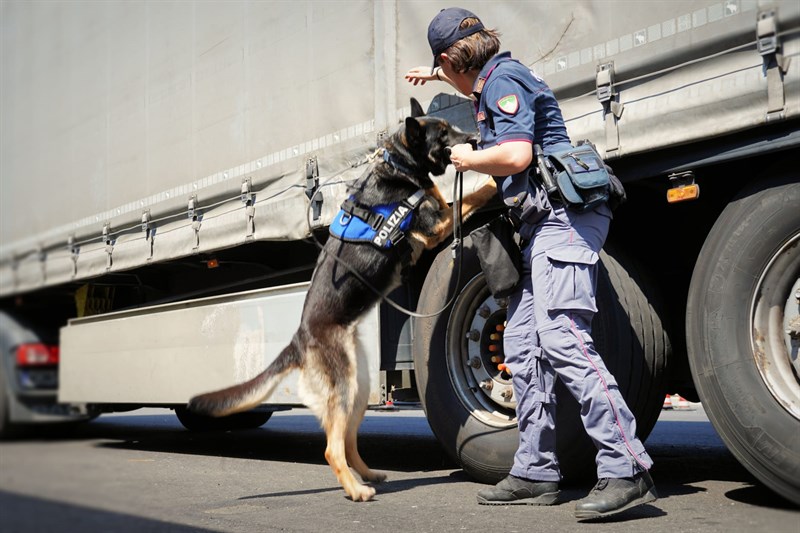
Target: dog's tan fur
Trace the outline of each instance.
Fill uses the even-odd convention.
[[[339,326],[331,328],[327,334],[336,338],[335,343],[342,347],[350,364],[345,387],[338,387],[342,390],[334,390],[324,367],[313,363],[323,360],[318,355],[306,354],[304,367],[300,369],[300,394],[304,403],[317,417],[327,437],[327,445],[324,455],[345,492],[355,501],[367,501],[375,495],[375,489],[358,482],[348,467],[349,464],[365,482],[380,482],[386,479],[386,474],[370,470],[360,456],[357,447],[357,432],[366,410],[369,392],[369,378],[367,361],[356,349],[355,325],[343,327]]]
[[[434,187],[426,190],[427,194],[433,197],[439,202],[441,219],[437,225],[433,236],[428,236],[412,233],[412,237],[418,240],[424,245],[425,249],[433,249],[451,235],[453,230],[453,220],[452,211],[438,187]],[[493,179],[490,179],[476,191],[464,197],[461,206],[461,216],[465,220],[478,209],[490,201],[495,195],[497,190],[496,183]]]
[[[348,467],[352,467],[364,482],[380,483],[386,479],[386,474],[371,470],[360,456],[357,447],[357,432],[365,414],[368,403],[369,381],[367,361],[358,355],[356,348],[355,327],[330,329],[329,334],[336,337],[352,364],[346,391],[335,391],[328,388],[325,370],[308,364],[300,370],[301,398],[320,421],[327,438],[325,457],[342,487],[354,501],[368,501],[374,497],[376,489],[358,482]],[[419,247],[429,250],[434,249],[453,233],[453,212],[437,186],[425,190],[440,203],[440,219],[432,236],[413,231],[409,237],[417,242]],[[466,219],[496,194],[496,182],[490,178],[482,187],[464,198],[461,207],[462,218]],[[320,359],[307,354],[304,359],[308,362]],[[335,398],[342,403],[331,405],[330,398]]]
[[[188,407],[197,412],[219,417],[259,406],[289,371],[299,370],[300,397],[318,418],[327,437],[325,457],[346,493],[355,501],[368,501],[375,495],[375,489],[356,480],[349,466],[366,482],[380,482],[386,479],[386,474],[371,470],[360,457],[357,447],[357,432],[368,405],[369,387],[369,372],[366,360],[356,348],[356,318],[348,319],[354,313],[353,308],[365,308],[368,302],[356,293],[370,294],[360,283],[348,279],[346,269],[340,267],[330,256],[357,261],[363,259],[368,266],[378,260],[386,262],[386,269],[394,269],[395,276],[375,278],[382,293],[387,294],[399,281],[399,260],[371,249],[369,245],[347,243],[329,239],[317,264],[304,308],[302,323],[291,342],[266,370],[250,381],[222,390],[201,395],[192,399]],[[411,244],[413,262],[426,250],[434,249],[450,236],[453,230],[453,212],[438,188],[424,173],[426,195],[419,207],[419,219],[407,236]],[[486,184],[464,198],[461,207],[462,217],[467,218],[492,198],[496,191],[495,181],[490,179]],[[445,122],[451,142],[463,142],[468,137],[462,132],[455,133]],[[372,172],[390,172],[388,184],[397,182],[398,176],[385,169]],[[409,151],[411,142],[404,134],[400,138]],[[430,125],[431,130],[444,127],[440,122]],[[436,167],[438,173],[445,171],[440,161]],[[384,183],[378,175],[374,186]],[[426,154],[417,154],[417,158],[425,160]]]
[[[309,407],[320,421],[327,437],[325,457],[343,488],[354,501],[369,501],[375,494],[375,489],[358,482],[349,470],[348,465],[354,469],[364,481],[379,483],[386,479],[386,474],[371,470],[360,457],[357,447],[357,432],[365,414],[368,403],[369,381],[367,361],[359,357],[356,348],[355,327],[329,332],[341,338],[341,345],[345,346],[348,360],[353,361],[346,398],[340,398],[341,391],[332,391],[319,385],[326,382],[324,372],[313,368],[302,368],[300,380],[304,404]],[[434,249],[453,233],[453,212],[437,186],[425,190],[440,203],[440,220],[436,226],[435,235],[425,235],[413,231],[409,236],[427,250]],[[466,219],[496,194],[496,182],[490,179],[479,189],[464,198],[461,207],[462,218]],[[332,396],[344,400],[341,405],[329,405],[329,400]],[[315,361],[316,357],[307,357],[306,361]]]

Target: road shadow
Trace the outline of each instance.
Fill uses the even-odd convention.
[[[160,426],[156,424],[122,428],[115,424],[94,424],[94,428],[86,428],[81,436],[73,434],[73,438],[92,438],[101,440],[96,446],[112,449],[123,449],[149,452],[174,453],[259,460],[325,465],[324,452],[326,445],[325,435],[313,415],[298,414],[275,417],[264,426],[254,430],[194,432],[187,431],[173,424]],[[398,413],[378,419],[365,419],[358,439],[360,455],[372,469],[411,472],[459,468],[446,454],[430,431],[425,418]]]
[[[158,532],[171,533],[209,533],[220,530],[208,529],[156,520],[132,514],[120,513],[65,503],[0,491],[0,516],[2,516],[2,531],[10,533],[15,532],[33,532],[80,531],[85,532],[98,531],[126,533]]]
[[[647,504],[641,505],[613,515],[595,519],[578,521],[581,524],[606,524],[623,523],[633,521],[663,517],[667,516],[667,513],[654,505]]]
[[[709,481],[719,481],[760,484],[735,458],[729,451],[708,421],[670,421],[660,420],[645,445],[654,462],[651,472],[657,488],[660,498],[705,492],[707,490],[697,484]]]
[[[413,479],[393,480],[392,479],[379,483],[365,483],[376,488],[378,492],[372,501],[379,501],[382,495],[401,492],[416,489],[423,486],[442,485],[467,482],[472,481],[460,470],[447,475],[443,475],[424,477],[414,477]],[[238,498],[238,500],[244,500],[265,499],[289,496],[299,496],[324,493],[327,492],[343,492],[342,486],[337,485],[332,487],[291,491],[285,491],[245,496]],[[350,498],[345,495],[344,498]]]
[[[95,440],[98,447],[146,452],[171,453],[324,465],[325,436],[314,416],[300,412],[275,416],[261,428],[231,432],[191,432],[183,429],[172,414],[133,416],[108,416],[78,427],[39,431],[21,440]],[[707,421],[660,421],[644,445],[654,460],[652,474],[661,499],[704,492],[703,482],[722,481],[745,483],[748,487],[730,491],[726,495],[730,500],[762,507],[794,509],[793,505],[777,496],[753,477],[729,452]],[[366,463],[373,469],[403,472],[428,472],[455,469],[460,477],[439,477],[389,481],[381,485],[381,493],[406,490],[421,483],[445,483],[470,480],[445,452],[433,435],[424,417],[399,412],[380,416],[368,413],[359,435],[359,450]],[[573,501],[584,497],[595,484],[594,469],[589,467],[582,478],[562,481],[562,501]]]
[[[749,486],[731,490],[725,493],[726,497],[737,502],[768,508],[774,509],[796,511],[800,510],[799,506],[785,499],[763,485],[759,483],[755,483]]]

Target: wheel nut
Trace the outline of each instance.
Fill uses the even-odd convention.
[[[507,388],[501,392],[501,397],[506,401],[510,401],[513,396],[513,391],[511,388]]]
[[[800,316],[795,316],[789,323],[789,327],[786,331],[791,337],[796,339],[800,338]]]
[[[478,357],[473,357],[469,362],[469,366],[476,369],[479,369],[482,365],[481,359]]]
[[[480,340],[480,332],[476,329],[472,329],[467,335],[467,339],[476,342]]]
[[[490,315],[490,310],[487,305],[483,305],[478,311],[478,313],[480,317],[485,319],[489,317]]]
[[[487,392],[492,390],[493,386],[493,382],[490,378],[480,383],[480,387],[487,391]]]

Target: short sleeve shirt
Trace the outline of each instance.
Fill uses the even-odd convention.
[[[518,141],[539,144],[545,152],[569,146],[570,141],[557,100],[548,85],[527,67],[512,58],[509,52],[503,52],[490,59],[480,73],[473,90],[476,97],[476,112],[480,138],[480,148],[484,149],[507,142]],[[517,196],[529,187],[528,170],[512,176],[494,176],[504,199]],[[546,202],[544,191],[539,191],[542,201]]]
[[[480,73],[474,89],[477,100],[476,109],[481,137],[481,147],[485,148],[511,141],[524,141],[539,144],[545,151],[549,151],[556,145],[570,142],[559,105],[547,84],[527,67],[510,57],[509,51],[496,55],[486,64]]]

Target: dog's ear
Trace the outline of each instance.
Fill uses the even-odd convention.
[[[412,97],[410,100],[411,106],[411,117],[418,117],[425,116],[425,113],[420,103],[416,99]]]
[[[424,133],[421,125],[414,116],[405,118],[405,130],[404,134],[407,146],[413,146],[424,140]]]

